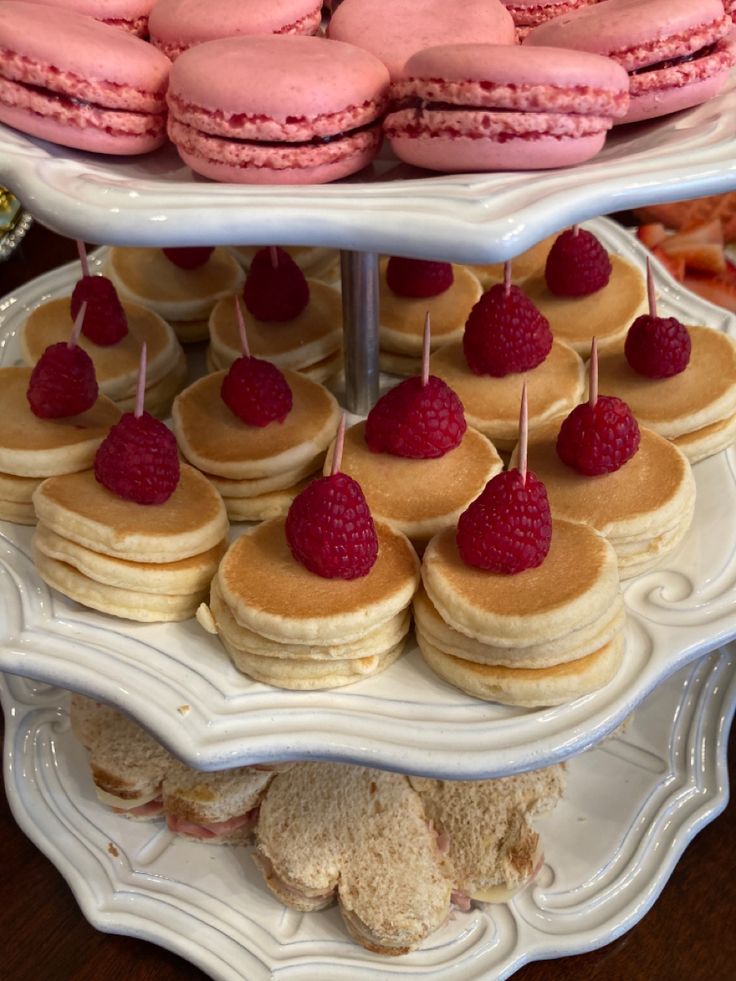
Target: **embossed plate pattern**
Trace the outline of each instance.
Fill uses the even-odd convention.
[[[505,905],[485,906],[457,915],[417,951],[403,958],[379,958],[350,942],[335,910],[303,915],[282,907],[265,889],[244,848],[230,849],[195,844],[172,836],[164,825],[132,822],[115,815],[96,801],[84,751],[69,732],[66,693],[17,678],[7,678],[3,698],[6,715],[5,776],[8,798],[19,825],[66,877],[86,917],[99,929],[148,939],[183,955],[219,981],[290,979],[325,981],[416,978],[468,981],[507,977],[527,961],[583,952],[611,941],[634,925],[653,904],[689,840],[724,809],[728,796],[726,758],[729,725],[736,701],[736,653],[731,648],[698,661],[664,683],[639,709],[624,734],[569,761],[567,794],[553,814],[537,821],[545,849],[545,865],[535,885]]]
[[[88,154],[39,141],[0,124],[0,177],[38,220],[63,233],[95,242],[149,245],[250,244],[312,244],[468,262],[497,261],[517,254],[547,234],[576,221],[630,207],[715,193],[736,188],[736,159],[732,149],[736,121],[736,75],[723,92],[705,105],[649,123],[614,128],[602,152],[585,164],[560,170],[433,176],[398,163],[387,152],[373,168],[351,180],[329,185],[304,187],[228,185],[213,183],[193,175],[170,146],[152,154],[122,159]]]
[[[99,697],[131,712],[174,752],[198,768],[210,769],[273,759],[326,758],[352,761],[408,772],[467,778],[505,774],[549,763],[581,750],[611,731],[664,678],[693,659],[721,645],[736,634],[736,460],[733,449],[696,465],[697,501],[694,525],[680,548],[656,570],[628,583],[625,594],[629,616],[626,661],[615,678],[600,691],[560,707],[532,711],[482,703],[447,685],[430,672],[415,649],[385,673],[343,689],[319,692],[289,692],[252,682],[235,670],[216,639],[204,633],[195,621],[166,625],[137,624],[89,611],[44,586],[29,559],[31,529],[0,524],[0,669]],[[69,290],[77,272],[75,264],[39,279],[0,303],[0,363],[9,364],[17,358],[17,336],[27,310],[52,294]],[[657,273],[662,309],[685,320],[734,331],[735,318],[687,293],[661,271]],[[600,220],[590,224],[610,248],[642,264],[644,251],[630,234],[611,222]]]

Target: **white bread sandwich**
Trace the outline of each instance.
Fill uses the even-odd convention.
[[[209,773],[195,770],[177,760],[136,723],[114,708],[77,694],[72,696],[70,716],[73,732],[90,752],[90,765],[97,795],[101,802],[127,817],[140,820],[165,817],[170,830],[189,839],[215,844],[242,844],[251,839],[261,797],[275,773],[292,764],[278,764],[239,768]]]
[[[72,695],[70,714],[73,731],[90,752],[90,765],[97,795],[101,802],[132,819],[147,820],[160,816],[163,811],[161,792],[164,777],[174,758],[147,732],[121,712],[80,695]]]
[[[255,833],[256,849],[253,856],[270,890],[285,904],[301,911],[318,910],[337,900],[349,935],[371,951],[395,955],[409,952],[446,921],[453,906],[467,911],[472,901],[501,902],[533,879],[543,862],[539,836],[530,824],[530,816],[553,807],[564,790],[564,769],[560,765],[518,776],[482,781],[445,781],[408,777],[348,764],[302,763],[274,778],[263,800]]]

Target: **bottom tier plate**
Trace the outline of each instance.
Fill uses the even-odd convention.
[[[17,822],[67,879],[85,915],[97,928],[153,941],[182,955],[217,979],[258,981],[285,976],[302,981],[341,981],[355,979],[441,978],[468,981],[507,977],[530,960],[581,953],[610,942],[637,922],[653,904],[689,841],[724,809],[728,796],[726,753],[729,726],[736,704],[736,645],[702,659],[669,679],[640,706],[624,733],[569,761],[567,795],[554,813],[538,822],[544,840],[546,863],[536,883],[506,905],[489,905],[456,915],[418,951],[394,961],[371,954],[349,941],[336,910],[304,915],[284,908],[265,889],[244,848],[229,849],[195,844],[174,836],[162,825],[130,822],[97,803],[83,750],[70,733],[66,692],[8,676],[0,686],[7,725],[4,766],[7,795]]]

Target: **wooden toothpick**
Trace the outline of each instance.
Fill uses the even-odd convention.
[[[591,349],[591,354],[589,366],[589,406],[594,407],[597,401],[598,395],[598,366],[597,339],[593,337]]]
[[[83,301],[74,324],[73,329],[66,347],[71,349],[77,345],[82,328],[87,308],[87,301]]]
[[[422,386],[426,386],[429,376],[430,345],[431,337],[430,312],[426,311],[425,317],[423,337],[422,368],[421,376],[422,380]]]
[[[86,251],[86,247],[84,242],[80,240],[76,240],[77,248],[81,264],[83,277],[90,277],[90,271]]]
[[[511,261],[507,260],[504,264],[504,295],[507,296],[509,295],[511,286]]]
[[[147,346],[145,340],[141,347],[139,369],[137,385],[135,407],[134,414],[136,418],[140,418],[144,410],[144,401],[146,377],[147,355]]]
[[[527,469],[528,443],[528,411],[527,388],[526,380],[523,384],[522,391],[519,424],[519,443],[518,466],[519,473],[521,474],[523,487],[526,485]]]
[[[236,315],[242,352],[244,357],[251,358],[249,347],[245,323],[240,297],[236,295],[235,300]]]
[[[649,309],[649,314],[653,317],[657,317],[656,306],[656,293],[654,284],[652,266],[648,256],[646,261],[647,277],[647,290]]]
[[[277,269],[279,262],[277,248],[276,246],[270,246],[269,250],[271,262],[273,269]]]
[[[346,416],[343,412],[337,432],[331,467],[330,476],[333,476],[339,472],[343,453],[346,424]]]

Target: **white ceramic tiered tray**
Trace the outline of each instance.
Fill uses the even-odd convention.
[[[528,961],[583,952],[610,942],[639,921],[658,896],[688,842],[724,809],[728,796],[726,757],[729,724],[736,704],[736,653],[733,648],[703,659],[668,680],[640,706],[625,733],[569,762],[567,794],[553,814],[537,821],[545,849],[545,865],[536,883],[505,905],[487,906],[457,914],[418,951],[400,959],[379,958],[350,942],[335,909],[306,915],[285,909],[268,893],[245,850],[194,844],[171,835],[163,824],[130,822],[97,803],[84,751],[69,731],[66,693],[17,678],[7,678],[3,701],[6,715],[5,776],[8,799],[19,826],[66,877],[86,917],[99,929],[147,939],[178,952],[219,981],[262,981],[283,976],[308,981],[360,981],[423,978],[463,981],[505,978]]]
[[[162,625],[138,624],[87,610],[43,585],[30,558],[31,528],[0,523],[0,669],[99,697],[131,712],[175,753],[198,768],[210,769],[266,760],[328,758],[429,775],[465,778],[505,774],[555,761],[589,746],[616,727],[655,686],[680,667],[736,636],[736,455],[731,450],[696,465],[697,509],[693,526],[682,546],[656,570],[628,583],[625,593],[629,616],[625,663],[615,678],[600,691],[560,707],[531,711],[480,702],[444,683],[428,669],[415,649],[383,674],[343,689],[320,692],[290,692],[253,682],[235,670],[216,638],[206,634],[195,621]],[[13,364],[18,356],[17,335],[28,310],[51,295],[70,291],[79,269],[75,263],[36,280],[0,303],[0,364]],[[662,310],[689,322],[735,331],[735,319],[681,289],[660,271],[657,275]],[[644,251],[629,233],[611,222],[600,220],[590,225],[610,248],[643,265]]]
[[[320,187],[221,185],[194,176],[170,146],[147,156],[118,158],[87,154],[39,141],[0,125],[0,182],[8,185],[37,219],[63,233],[95,242],[160,245],[215,244],[310,244],[466,262],[497,261],[513,256],[550,233],[576,221],[638,205],[704,195],[736,188],[736,157],[733,151],[733,135],[736,124],[736,74],[721,94],[705,105],[649,123],[614,128],[602,152],[584,165],[558,170],[436,176],[398,163],[388,152],[369,170],[350,180]]]

